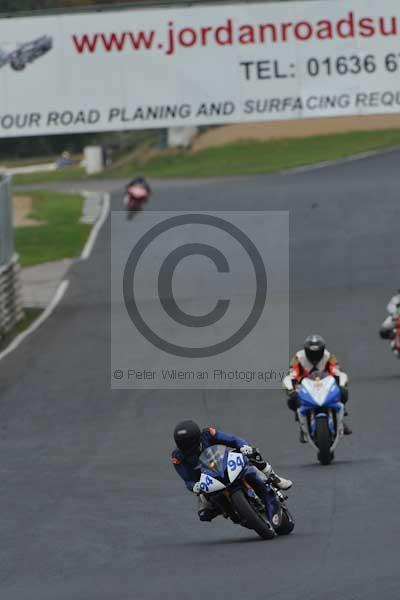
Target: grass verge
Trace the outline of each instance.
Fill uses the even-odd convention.
[[[73,257],[79,255],[88,237],[91,226],[79,222],[82,212],[83,199],[80,195],[63,193],[51,191],[34,191],[26,193],[32,198],[32,210],[28,217],[44,223],[40,225],[19,227],[15,228],[15,236],[16,248],[20,258],[22,266],[29,266]]]
[[[34,185],[39,184],[39,185],[47,183],[65,181],[75,181],[87,179],[84,169],[80,167],[71,166],[66,168],[53,171],[32,173],[30,174],[19,174],[13,176],[13,185]]]
[[[400,130],[354,132],[310,137],[298,139],[274,140],[263,142],[247,141],[208,149],[197,152],[184,151],[166,152],[143,163],[138,162],[113,168],[104,173],[105,177],[109,176],[123,178],[131,176],[132,172],[139,172],[149,177],[161,178],[225,176],[270,173],[329,160],[334,160],[371,150],[393,146],[400,144]]]
[[[137,173],[156,178],[178,178],[265,174],[302,166],[311,165],[322,161],[339,159],[367,151],[386,148],[400,144],[400,129],[361,131],[282,140],[271,140],[263,142],[245,141],[195,152],[189,150],[175,151],[160,151],[157,155],[144,160],[122,156],[116,164],[103,172],[102,178],[128,178]],[[37,173],[29,175],[19,175],[14,178],[14,184],[38,184],[68,180],[83,180],[88,179],[82,168],[73,167],[63,170],[46,173]]]
[[[0,339],[0,352],[4,350],[16,337],[30,326],[40,315],[43,312],[42,309],[32,308],[24,308],[24,316],[22,320],[8,333],[4,337]]]

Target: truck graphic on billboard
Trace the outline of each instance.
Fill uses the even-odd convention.
[[[47,53],[53,48],[53,41],[52,37],[44,35],[32,41],[19,44],[15,49],[10,52],[6,52],[5,50],[0,48],[0,68],[8,63],[14,71],[21,71],[25,69],[28,64],[33,62]]]

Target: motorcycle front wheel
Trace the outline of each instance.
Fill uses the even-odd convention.
[[[231,496],[231,501],[240,518],[242,523],[247,527],[254,530],[260,537],[266,540],[270,540],[275,536],[275,532],[270,523],[261,517],[250,504],[243,491],[239,489],[234,492]]]
[[[290,534],[293,530],[295,525],[293,518],[289,511],[285,508],[283,508],[282,511],[282,517],[281,524],[278,529],[277,527],[275,530],[278,535],[286,535]]]
[[[326,418],[318,418],[316,424],[316,432],[315,436],[316,444],[319,450],[318,454],[318,458],[319,462],[323,465],[328,465],[332,462],[333,454],[330,449],[331,445],[331,434],[329,429],[328,422]]]

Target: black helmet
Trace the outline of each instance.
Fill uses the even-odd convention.
[[[304,349],[307,359],[315,366],[323,357],[326,346],[324,339],[320,335],[314,334],[307,337],[304,343]]]
[[[181,422],[177,424],[174,430],[174,438],[177,448],[186,453],[190,452],[200,447],[200,440],[201,434],[199,426],[194,421],[190,420],[186,420]]]
[[[134,183],[143,185],[147,185],[147,182],[145,178],[141,175],[138,176],[133,179],[133,181]]]

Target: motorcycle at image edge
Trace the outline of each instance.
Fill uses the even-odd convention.
[[[126,209],[127,213],[127,220],[131,220],[135,213],[139,212],[143,208],[143,204],[148,201],[150,194],[148,190],[144,185],[139,184],[135,184],[128,187],[124,199],[124,205]]]
[[[263,474],[257,484],[247,481],[246,476],[250,478],[250,470],[255,468],[247,457],[222,445],[214,445],[203,451],[199,458],[199,466],[201,470],[200,485],[201,492],[211,504],[217,508],[225,518],[230,518],[234,523],[253,530],[264,540],[272,539],[277,535],[287,535],[294,529],[294,521],[286,506],[286,496],[279,490],[269,483]],[[266,486],[268,501],[268,512],[259,495],[266,492],[257,488],[261,485]]]
[[[306,441],[312,444],[318,452],[318,460],[323,465],[329,465],[334,458],[334,451],[344,434],[344,405],[341,401],[341,391],[335,378],[328,373],[315,372],[303,379],[297,390],[300,405],[297,411],[298,419]],[[346,386],[347,382],[347,375],[340,373],[340,385]]]
[[[391,342],[391,347],[394,354],[400,359],[400,315],[398,318],[397,316],[394,332],[394,336]]]

